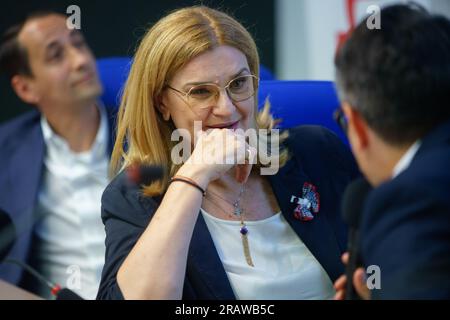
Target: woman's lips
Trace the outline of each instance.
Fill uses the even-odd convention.
[[[234,122],[226,124],[220,124],[212,126],[208,126],[209,129],[231,129],[233,130],[238,128],[239,120]]]

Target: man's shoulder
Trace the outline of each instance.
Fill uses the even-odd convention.
[[[433,225],[448,224],[448,216],[450,212],[450,170],[447,169],[450,162],[450,149],[435,149],[414,159],[408,168],[393,179],[374,189],[369,195],[366,202],[363,219],[363,227],[370,231],[378,228],[382,230],[393,228],[406,222],[411,223],[411,228],[418,229]],[[424,217],[428,217],[423,222]]]
[[[450,179],[450,171],[448,170],[450,161],[450,144],[447,143],[425,151],[417,155],[406,172],[405,176],[416,176],[422,179],[436,178],[436,182],[438,183],[444,179]],[[450,183],[448,185],[450,188]]]
[[[31,131],[35,129],[40,125],[40,114],[37,110],[32,110],[14,118],[13,119],[0,124],[0,145],[2,145],[11,139],[20,139],[25,136]]]
[[[400,200],[405,197],[410,198],[414,195],[420,194],[424,197],[440,197],[450,202],[450,197],[446,196],[450,193],[450,171],[448,168],[450,161],[450,146],[439,148],[428,151],[418,155],[411,163],[409,167],[395,178],[390,181],[385,183],[375,190],[375,195],[379,197],[394,197]]]
[[[362,219],[360,233],[364,235],[361,241],[363,258],[366,265],[378,265],[383,275],[384,281],[383,290],[375,291],[377,298],[413,299],[430,297],[442,298],[442,292],[446,291],[448,297],[448,273],[450,262],[448,254],[450,247],[449,237],[450,223],[449,217],[450,211],[450,172],[447,167],[450,162],[450,154],[443,147],[417,155],[408,168],[393,179],[377,187],[369,194]]]

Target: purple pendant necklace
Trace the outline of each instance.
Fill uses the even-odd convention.
[[[245,191],[245,187],[242,183],[241,187],[237,200],[233,203],[234,209],[234,215],[240,218],[240,231],[244,254],[246,261],[249,266],[254,267],[254,266],[251,255],[250,250],[248,238],[248,229],[245,223],[244,218],[244,212],[240,204],[241,199]]]

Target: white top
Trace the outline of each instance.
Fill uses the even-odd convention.
[[[267,300],[286,299],[331,299],[335,293],[332,282],[323,268],[302,241],[292,229],[281,213],[259,221],[246,221],[249,245],[254,267],[248,266],[245,259],[241,237],[239,221],[231,221],[215,218],[201,208],[201,211],[227,275],[234,293],[237,299],[263,299]]]
[[[397,163],[394,168],[393,170],[392,179],[408,168],[418,150],[421,144],[421,143],[420,139],[412,145]]]
[[[41,273],[48,279],[74,291],[86,299],[94,299],[97,293],[104,261],[105,249],[105,231],[101,219],[101,196],[108,183],[108,164],[109,158],[107,154],[108,140],[108,124],[105,112],[100,108],[101,117],[99,129],[91,149],[86,152],[74,153],[66,142],[52,130],[45,118],[41,116],[41,126],[46,147],[42,180],[35,213],[37,218],[35,233],[38,241],[34,247],[34,263]],[[48,288],[43,285],[39,284],[39,294],[46,298],[51,298]]]

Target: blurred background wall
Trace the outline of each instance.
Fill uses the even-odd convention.
[[[120,1],[98,0],[41,0],[37,1],[17,0],[3,2],[0,8],[0,30],[1,34],[10,26],[34,10],[51,9],[66,14],[67,7],[74,4],[79,6],[81,11],[81,29],[94,53],[97,58],[115,56],[132,56],[139,41],[149,27],[167,13],[177,8],[203,3],[214,8],[223,9],[234,16],[248,28],[254,37],[260,51],[261,62],[270,69],[274,70],[274,0],[208,0],[204,1],[192,0],[130,0]],[[0,123],[32,108],[20,101],[12,90],[5,76],[0,74]]]
[[[334,54],[340,38],[344,33],[348,31],[351,24],[357,25],[368,14],[367,9],[372,5],[383,6],[396,3],[406,3],[410,1],[388,0],[276,0],[275,33],[275,71],[279,79],[333,80],[334,73],[333,64]],[[431,12],[441,14],[450,18],[450,0],[416,0],[413,1],[425,7]],[[383,20],[381,16],[381,28]]]
[[[215,8],[223,9],[233,15],[247,27],[255,38],[260,52],[261,63],[273,71],[278,79],[333,80],[333,57],[340,38],[347,32],[352,24],[356,24],[366,15],[367,8],[372,5],[382,6],[388,4],[406,2],[399,0],[228,0],[169,0],[161,1],[149,0],[103,1],[87,0],[45,0],[35,1],[18,0],[2,3],[0,14],[0,32],[3,33],[6,28],[31,11],[39,9],[53,9],[65,14],[67,6],[74,4],[81,8],[81,29],[97,58],[115,56],[132,56],[139,40],[147,28],[168,12],[180,7],[202,3]],[[4,75],[0,75],[0,123],[32,108],[20,102],[12,91]],[[450,17],[450,0],[415,0],[432,12],[443,14]]]

